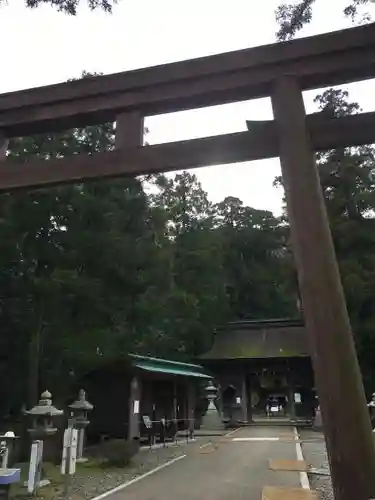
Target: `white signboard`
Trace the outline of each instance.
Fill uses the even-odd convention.
[[[140,402],[139,400],[135,400],[134,402],[134,406],[133,413],[135,414],[139,414],[140,408]]]
[[[236,397],[236,404],[241,404],[241,397]]]
[[[301,403],[301,394],[299,393],[295,393],[294,395],[294,399],[295,403]]]

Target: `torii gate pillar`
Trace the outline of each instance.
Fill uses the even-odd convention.
[[[367,500],[375,496],[375,450],[359,365],[344,296],[318,172],[305,121],[306,117],[302,94],[297,80],[292,77],[282,77],[276,82],[272,96],[274,116],[278,125],[280,158],[289,216],[294,257],[297,269],[307,329],[309,336],[316,383],[320,400],[333,486],[336,500]]]

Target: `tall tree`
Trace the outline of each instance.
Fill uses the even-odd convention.
[[[242,201],[237,198],[228,197],[216,206],[216,222],[224,250],[225,281],[232,318],[238,319],[246,317],[257,318],[263,318],[293,316],[296,311],[296,298],[291,290],[286,287],[291,269],[286,246],[287,234],[281,220],[273,216],[271,212],[259,210],[244,206]]]
[[[179,352],[181,356],[193,356],[207,349],[211,342],[214,326],[225,319],[227,314],[225,289],[223,279],[222,250],[212,226],[212,205],[196,176],[184,171],[172,178],[161,175],[156,180],[157,192],[151,197],[153,205],[163,211],[168,241],[168,255],[170,284],[168,298],[169,309],[165,311],[164,327],[171,340],[170,346]]]
[[[28,375],[24,374],[29,380],[28,400],[31,405],[35,401],[39,388],[38,380],[39,376],[53,384],[56,377],[61,381],[61,374],[67,374],[72,363],[77,369],[96,357],[98,352],[106,355],[129,349],[136,322],[132,320],[135,299],[147,288],[147,281],[144,277],[152,259],[154,246],[153,217],[140,181],[135,179],[93,183],[2,195],[0,199],[3,217],[0,222],[3,294],[0,300],[3,327],[9,330],[8,341],[12,342],[11,332],[17,332],[29,346],[28,356],[21,348],[16,354],[22,357],[11,359],[11,367],[23,367],[22,359],[28,358]],[[113,124],[97,127],[89,127],[60,134],[33,137],[12,141],[7,161],[12,162],[15,158],[26,161],[33,157],[59,157],[82,152],[90,153],[113,148]]]

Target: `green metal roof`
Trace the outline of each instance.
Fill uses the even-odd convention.
[[[175,361],[158,358],[149,357],[132,354],[128,356],[133,360],[131,365],[145,371],[161,373],[179,376],[200,378],[207,379],[213,378],[205,372],[202,366],[194,364],[183,363]]]

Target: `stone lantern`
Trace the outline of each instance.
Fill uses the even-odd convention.
[[[73,416],[74,420],[74,425],[78,432],[77,455],[77,461],[86,461],[83,457],[84,441],[85,429],[88,425],[90,423],[88,419],[88,412],[93,410],[93,405],[86,400],[86,393],[82,388],[78,395],[78,399],[69,406],[72,411]]]
[[[51,482],[47,479],[42,479],[43,447],[43,442],[45,438],[55,435],[58,429],[54,424],[54,419],[58,416],[63,415],[63,411],[53,406],[52,401],[52,394],[47,390],[42,393],[38,404],[24,414],[32,416],[32,424],[28,431],[32,439],[28,479],[26,483],[27,488],[30,495],[34,494],[41,487],[49,484]]]
[[[214,403],[217,397],[218,390],[213,383],[211,379],[207,385],[205,389],[206,396],[209,402],[207,410],[205,414],[202,419],[201,430],[206,431],[210,433],[217,433],[221,434],[221,432],[224,428],[223,422],[219,412],[217,408]]]
[[[13,431],[8,431],[4,433],[6,434],[0,436],[0,448],[1,464],[1,468],[4,469],[8,468],[9,457],[12,453],[15,443],[18,438]]]
[[[31,409],[25,412],[28,415],[32,416],[32,427],[28,429],[28,431],[33,440],[42,440],[57,433],[57,429],[54,424],[54,418],[63,415],[63,410],[58,409],[52,405],[52,396],[50,392],[46,390],[46,391],[42,393],[38,404]]]

